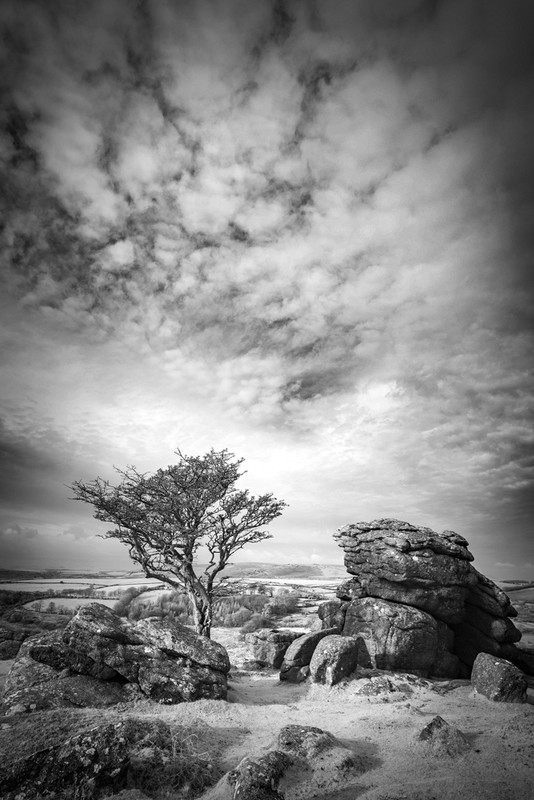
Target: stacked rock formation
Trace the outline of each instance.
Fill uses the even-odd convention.
[[[327,603],[320,611],[324,629],[336,624],[343,635],[362,638],[364,647],[360,643],[360,665],[382,669],[410,671],[440,677],[468,676],[478,652],[485,652],[510,660],[525,671],[530,671],[523,652],[514,645],[522,637],[510,618],[517,614],[506,594],[471,565],[473,558],[465,538],[451,531],[444,531],[441,535],[430,529],[393,519],[382,519],[343,526],[334,536],[345,553],[344,561],[351,578],[339,587],[337,593],[340,603]]]

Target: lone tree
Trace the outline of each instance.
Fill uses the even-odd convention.
[[[219,452],[212,450],[204,456],[187,456],[176,450],[180,462],[151,474],[141,473],[133,466],[116,470],[123,480],[116,486],[99,477],[90,482],[75,481],[71,487],[76,499],[94,505],[94,518],[115,525],[102,536],[117,539],[128,546],[130,557],[141,566],[146,576],[160,580],[179,590],[185,590],[192,603],[196,631],[209,639],[212,622],[212,604],[217,585],[215,578],[227,565],[233,554],[248,544],[260,542],[273,536],[262,528],[280,515],[287,504],[266,493],[255,498],[246,490],[238,490],[235,485],[243,473],[238,470],[244,459],[238,459],[225,449]],[[202,571],[194,565],[195,556],[201,545],[208,550],[208,563]]]

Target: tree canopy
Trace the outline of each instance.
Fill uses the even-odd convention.
[[[226,450],[218,451],[213,450],[202,456],[186,456],[177,449],[178,463],[158,470],[152,474],[139,472],[134,466],[116,470],[122,479],[116,486],[99,477],[90,482],[76,481],[71,486],[75,499],[94,505],[94,518],[114,525],[103,537],[117,539],[128,547],[131,558],[141,566],[146,576],[158,579],[178,589],[185,590],[192,601],[197,631],[209,638],[212,620],[212,604],[217,578],[235,553],[247,545],[272,537],[264,527],[281,514],[287,504],[269,494],[251,496],[248,490],[238,489],[235,484],[243,474],[239,469],[244,460]],[[208,561],[200,567],[194,562],[201,547]]]

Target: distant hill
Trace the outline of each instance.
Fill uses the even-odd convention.
[[[228,578],[241,579],[257,579],[258,581],[270,579],[330,579],[343,578],[346,574],[343,564],[336,565],[286,564],[278,564],[263,562],[230,563],[222,574]],[[41,579],[62,578],[77,578],[136,577],[143,578],[143,573],[139,570],[125,571],[109,570],[81,571],[67,570],[0,570],[0,582],[28,581]]]
[[[222,574],[230,578],[241,578],[274,579],[278,578],[291,579],[301,579],[332,578],[343,577],[347,572],[342,564],[336,565],[279,564],[258,562],[231,563]]]

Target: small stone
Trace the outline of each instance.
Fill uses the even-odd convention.
[[[455,757],[463,754],[471,750],[471,745],[463,733],[458,729],[450,725],[441,717],[437,714],[419,734],[419,740],[427,743],[431,750],[436,755],[444,755]]]

